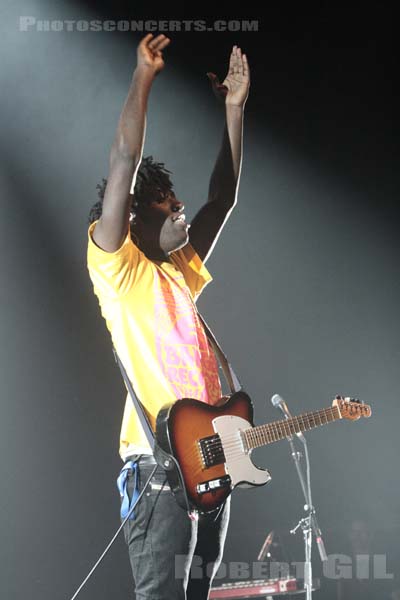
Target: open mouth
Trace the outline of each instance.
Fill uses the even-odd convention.
[[[172,217],[172,221],[175,222],[180,221],[185,223],[185,215],[184,213],[180,213],[175,216]]]

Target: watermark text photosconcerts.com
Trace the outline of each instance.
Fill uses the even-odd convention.
[[[38,19],[33,16],[19,16],[19,31],[24,32],[34,31],[39,32],[57,32],[61,31],[72,32],[84,32],[88,31],[95,32],[104,32],[127,31],[149,33],[199,32],[259,32],[259,21],[238,19],[208,21],[204,20],[155,20],[151,19],[145,20],[55,20]]]

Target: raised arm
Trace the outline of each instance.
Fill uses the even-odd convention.
[[[133,74],[132,80],[126,100],[121,113],[115,137],[111,149],[109,165],[109,173],[104,197],[102,215],[94,230],[93,237],[97,245],[109,252],[117,250],[121,245],[128,229],[131,199],[130,192],[134,186],[137,172],[142,156],[145,135],[147,103],[152,83],[156,75],[164,66],[162,51],[171,41],[165,36],[160,35],[153,39],[153,35],[149,34],[143,38],[138,47],[137,54],[137,66]]]
[[[230,213],[236,202],[240,176],[242,157],[242,142],[244,106],[248,96],[250,81],[249,69],[246,55],[242,53],[240,48],[234,46],[230,57],[229,72],[222,85],[214,73],[207,74],[212,82],[214,91],[218,97],[223,99],[225,103],[225,116],[226,120],[221,147],[211,176],[207,202],[200,210],[192,221],[190,231],[190,241],[196,251],[204,262],[207,260]]]

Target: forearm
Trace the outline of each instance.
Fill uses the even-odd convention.
[[[151,86],[155,76],[154,71],[148,67],[137,67],[134,72],[128,94],[121,113],[111,152],[111,162],[119,157],[129,160],[136,166],[140,162],[144,144],[147,104]]]
[[[243,133],[243,107],[234,105],[226,104],[225,110],[226,114],[226,119],[220,151],[210,180],[209,195],[209,200],[221,203],[229,207],[235,205],[240,176],[242,159]]]
[[[242,159],[243,131],[243,125],[244,107],[227,104],[226,107],[226,126],[229,138],[229,142],[232,159],[233,171],[236,183],[239,181]]]

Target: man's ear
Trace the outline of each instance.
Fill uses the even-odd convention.
[[[130,208],[130,213],[129,220],[131,224],[134,224],[136,219],[137,215],[138,202],[134,199],[134,195],[132,194],[130,194],[130,201],[131,199]]]

